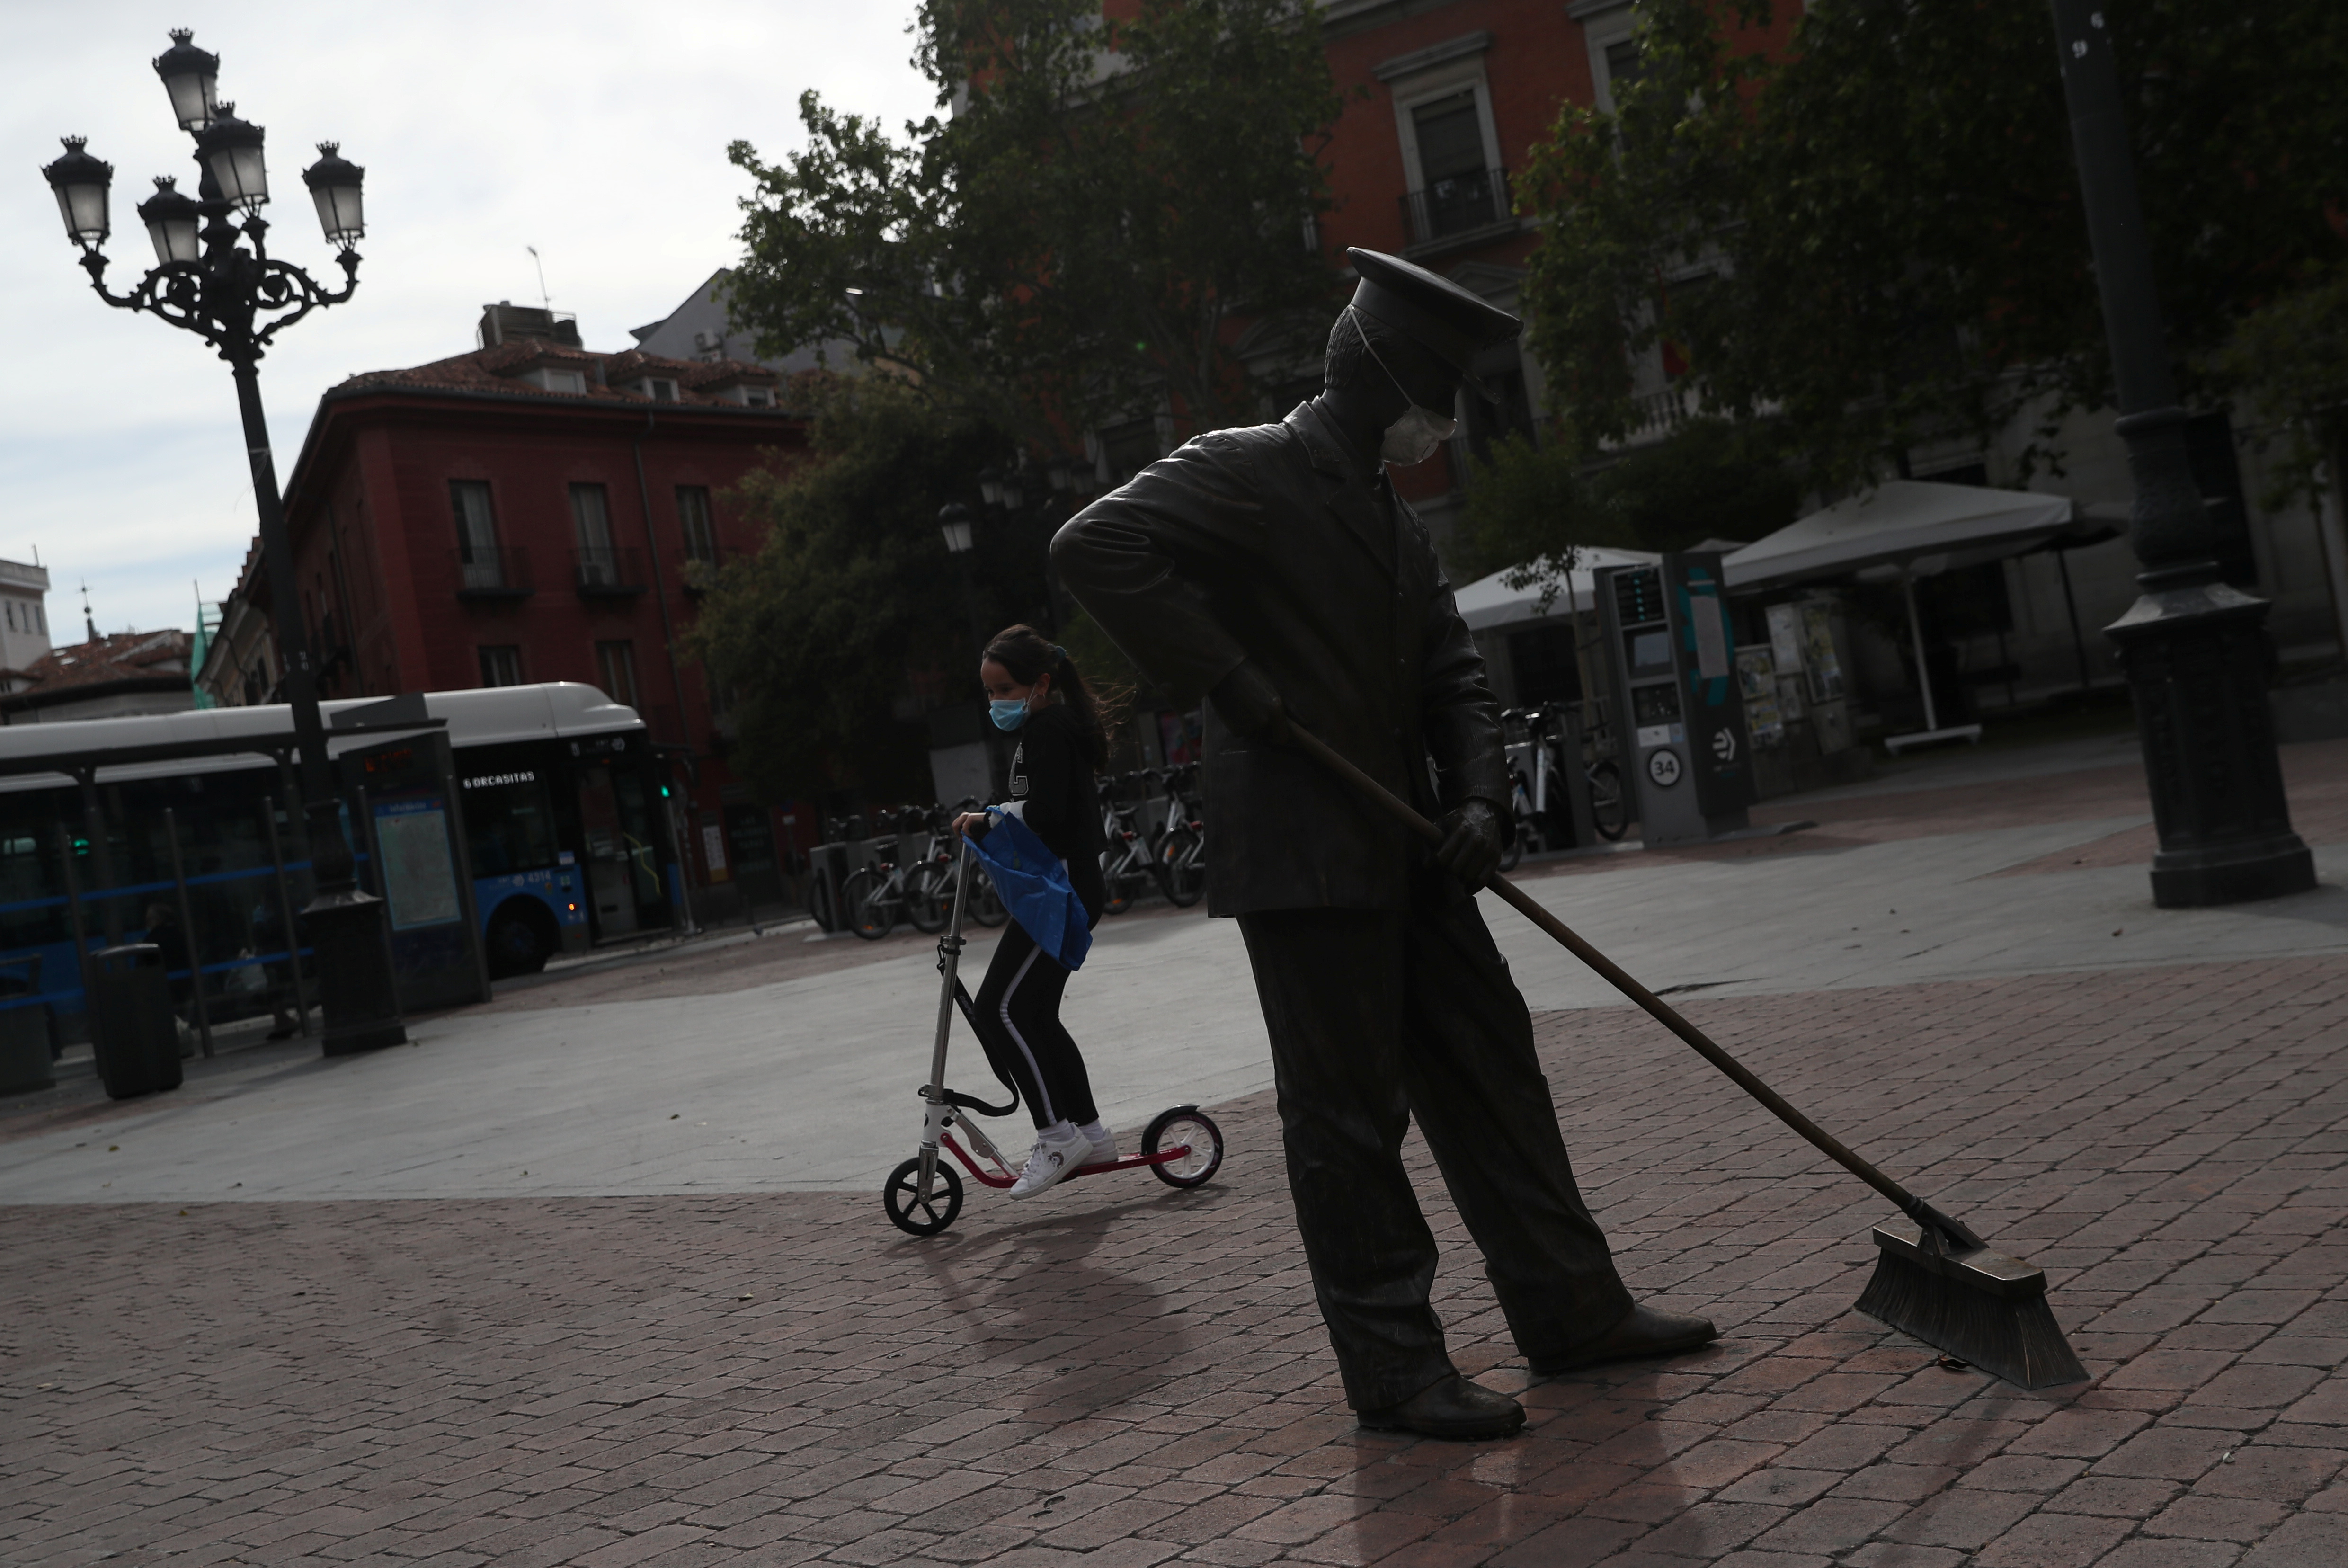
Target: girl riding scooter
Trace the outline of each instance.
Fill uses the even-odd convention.
[[[1106,733],[1098,704],[1066,652],[1030,626],[1019,624],[999,633],[984,648],[980,673],[995,725],[1017,737],[1008,776],[1008,801],[955,820],[959,832],[983,829],[994,812],[1018,817],[1063,863],[1090,925],[1097,923],[1107,897],[1099,861],[1106,842],[1097,806],[1096,772],[1106,758]],[[1038,1128],[1035,1144],[1009,1195],[1031,1196],[1086,1166],[1117,1160],[1116,1137],[1100,1122],[1082,1055],[1057,1016],[1069,972],[1015,922],[1006,928],[975,999],[972,1020],[996,1071],[1016,1084]]]

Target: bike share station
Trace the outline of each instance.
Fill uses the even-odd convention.
[[[1634,791],[1643,842],[1649,847],[1710,841],[1748,832],[1747,810],[1755,799],[1751,750],[1726,603],[1721,558],[1717,552],[1665,553],[1656,564],[1601,568],[1597,595],[1612,675],[1626,787]]]

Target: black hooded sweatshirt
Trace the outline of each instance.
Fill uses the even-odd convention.
[[[1097,919],[1107,897],[1099,859],[1106,846],[1094,771],[1079,721],[1066,706],[1052,704],[1035,710],[1016,732],[1008,776],[1008,802],[1021,806],[1023,821],[1066,865],[1072,885],[1090,914]]]

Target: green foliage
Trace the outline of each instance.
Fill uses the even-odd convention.
[[[2043,417],[2030,458],[2058,457],[2046,443],[2064,410],[2108,403],[2110,377],[2046,0],[1840,0],[1807,8],[1784,51],[1764,57],[1766,6],[1710,0],[1646,0],[1641,75],[1612,117],[1570,107],[1529,159],[1520,200],[1546,226],[1525,292],[1535,346],[1586,440],[1617,439],[1638,424],[1632,366],[1669,342],[1691,366],[1682,384],[1708,409],[1768,428],[1828,487],[1876,478],[1890,455],[1920,440],[1968,432],[1986,440],[2029,408]],[[2111,12],[2158,284],[2188,398],[2269,388],[2262,366],[2215,362],[2241,324],[2306,273],[2340,264],[2348,179],[2348,8],[2332,0],[2139,0]]]
[[[1488,461],[1477,463],[1456,534],[1456,581],[1468,583],[1506,567],[1530,563],[1540,569],[1538,580],[1550,583],[1572,566],[1577,547],[1642,548],[1637,538],[1584,471],[1585,465],[1571,442],[1554,439],[1539,447],[1519,433],[1495,443]]]
[[[926,799],[930,789],[920,698],[962,694],[972,686],[976,659],[956,570],[940,538],[936,512],[1004,449],[999,431],[943,413],[915,389],[889,376],[819,381],[799,389],[803,410],[812,415],[809,461],[791,472],[760,470],[744,480],[736,498],[767,526],[760,551],[720,572],[687,638],[690,650],[735,689],[740,740],[734,760],[767,800],[852,789],[867,799]],[[995,605],[1039,601],[1041,583],[986,582],[981,596]],[[989,561],[1015,561],[1023,555],[990,540]]]
[[[2339,464],[2348,460],[2348,265],[2312,278],[2243,319],[2233,339],[2215,359],[2218,374],[2260,391],[2264,410],[2282,421],[2287,449],[2273,471],[2272,492],[2262,499],[2269,507],[2281,507],[2296,495],[2312,499],[2321,489],[2340,484]]]
[[[1685,550],[1710,538],[1751,542],[1796,520],[1803,486],[1792,473],[1725,419],[1692,419],[1663,442],[1635,449],[1606,467],[1592,469],[1570,438],[1537,447],[1518,436],[1496,445],[1490,463],[1478,465],[1462,522],[1462,577],[1470,580],[1505,567],[1519,567],[1509,585],[1556,593],[1581,549],[1593,546],[1663,552]]]
[[[1599,488],[1645,550],[1684,551],[1709,538],[1752,542],[1797,520],[1804,486],[1767,451],[1757,449],[1746,432],[1723,418],[1701,418],[1691,421],[1663,442],[1632,450],[1600,475]]]
[[[747,254],[730,286],[730,311],[773,354],[819,343],[845,344],[862,361],[902,366],[951,407],[1001,421],[1031,443],[1065,448],[1067,432],[1145,412],[1162,386],[1192,428],[1255,418],[1258,397],[1226,325],[1236,313],[1276,324],[1326,305],[1335,279],[1303,237],[1306,223],[1330,205],[1322,155],[1339,108],[1312,5],[1286,0],[1144,0],[1131,19],[1105,19],[1099,0],[924,0],[916,24],[917,62],[952,113],[907,125],[902,141],[807,94],[799,102],[807,146],[773,164],[739,141],[731,157],[758,182],[741,232]]]

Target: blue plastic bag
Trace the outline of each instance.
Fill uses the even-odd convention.
[[[1092,942],[1087,913],[1073,888],[1064,863],[1020,819],[1007,814],[992,814],[992,825],[986,835],[969,840],[973,852],[984,863],[1009,913],[1042,950],[1072,972],[1081,967]]]

